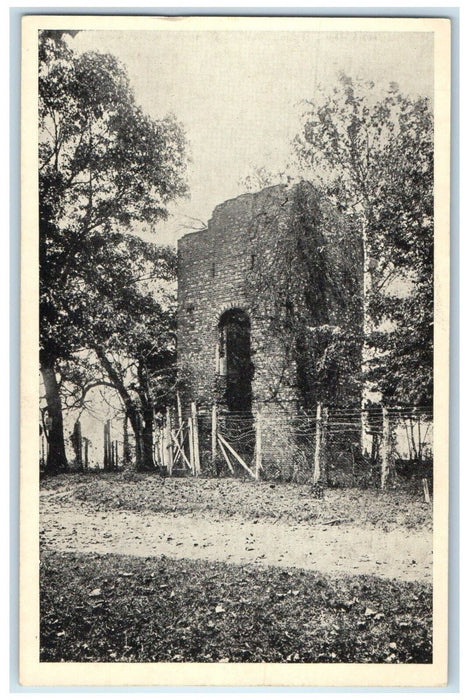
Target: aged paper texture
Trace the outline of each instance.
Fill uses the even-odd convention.
[[[22,84],[20,683],[27,686],[443,686],[447,683],[448,617],[448,469],[450,162],[450,23],[449,19],[69,16],[23,17]],[[403,302],[411,321],[397,342],[415,341],[418,358],[426,354],[411,296],[431,288],[428,252],[434,242],[433,298],[423,307],[433,325],[433,378],[421,366],[386,369],[386,387],[405,387],[388,403],[377,397],[365,420],[377,418],[378,439],[364,424],[364,388],[355,402],[332,373],[307,385],[308,363],[281,357],[281,344],[291,331],[293,351],[305,353],[319,335],[335,349],[353,301],[384,285],[390,231],[409,251],[396,253],[392,274],[400,293],[378,300],[390,315]],[[155,350],[145,306],[119,327],[118,281],[146,255],[151,241],[167,250],[157,262],[174,275],[173,254],[178,247],[177,360],[179,389],[166,407],[161,397],[174,386],[154,379],[150,419],[146,413],[140,356],[124,368],[120,357],[131,357],[141,338]],[[427,116],[433,125],[433,200],[424,182],[432,173],[416,164],[404,195],[397,174],[415,143],[423,164]],[[355,245],[334,238],[341,227],[357,232],[358,289],[335,295],[327,281],[349,271]],[[304,237],[290,243],[301,220],[312,237],[315,206],[323,207],[321,241],[294,258]],[[67,469],[54,442],[57,416],[51,396],[60,374]],[[136,475],[129,462],[144,468],[148,439],[136,432],[151,423],[150,459],[156,475]],[[292,296],[284,318],[296,320],[272,340],[286,288]],[[420,373],[433,387],[429,402],[414,392],[411,374]],[[127,266],[119,256],[128,241],[120,228],[138,234]],[[136,103],[129,112],[115,107],[126,93],[125,72]],[[359,312],[362,333],[400,327],[368,325],[366,301]],[[249,446],[237,447],[232,426],[240,424]],[[315,303],[297,301],[302,279]],[[400,156],[393,148],[392,128],[403,134]],[[396,159],[386,172],[375,152]],[[385,110],[371,114],[375,92]],[[177,500],[178,488],[188,495],[187,507]],[[324,111],[313,111],[321,93]],[[276,277],[266,277],[275,259]],[[271,310],[263,321],[262,300]],[[424,251],[429,229],[435,237]]]

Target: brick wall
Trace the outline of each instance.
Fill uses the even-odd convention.
[[[271,229],[262,226],[262,217],[274,206],[287,201],[286,187],[276,186],[255,194],[247,194],[219,205],[214,211],[207,230],[188,234],[180,239],[178,250],[178,360],[180,369],[188,378],[188,394],[202,402],[212,400],[215,377],[215,350],[218,334],[218,324],[223,311],[234,308],[241,308],[251,316],[251,349],[255,372],[253,384],[254,400],[265,399],[280,373],[284,375],[280,389],[283,396],[293,398],[294,392],[290,391],[288,383],[293,381],[292,367],[285,368],[285,359],[278,339],[266,336],[264,319],[259,316],[253,316],[246,294],[246,282],[253,273],[253,256],[257,253],[259,237],[271,236]],[[280,220],[280,227],[288,222],[288,206],[285,206]]]
[[[312,214],[317,200],[315,192],[310,183],[301,183],[290,188],[282,185],[268,188],[257,193],[243,195],[216,207],[206,230],[190,233],[181,238],[178,245],[178,362],[184,404],[194,399],[200,404],[210,404],[216,395],[216,349],[220,317],[226,310],[238,308],[248,312],[251,324],[251,354],[254,367],[253,387],[253,401],[280,405],[282,411],[294,412],[301,399],[297,386],[297,368],[292,356],[292,339],[286,332],[276,333],[272,331],[272,320],[276,313],[268,294],[262,299],[255,293],[257,278],[265,269],[275,269],[275,256],[287,251],[295,200],[299,194],[311,202]],[[333,226],[323,234],[328,243],[328,260],[333,274],[342,274],[341,258],[347,257],[350,253],[334,243],[336,232]],[[325,320],[336,321],[340,313],[340,301],[327,291],[327,275],[324,269],[324,293],[321,303],[325,308],[318,308],[318,323]],[[275,431],[270,431],[269,440],[275,439]]]

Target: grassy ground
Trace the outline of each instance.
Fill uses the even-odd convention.
[[[97,472],[90,474],[69,474],[44,480],[40,486],[57,505],[79,502],[96,509],[114,510],[147,511],[167,513],[205,513],[213,517],[239,516],[246,519],[265,518],[288,522],[328,522],[336,520],[361,525],[371,525],[387,530],[402,526],[411,530],[422,527],[431,527],[432,508],[424,502],[420,484],[403,483],[384,492],[374,489],[326,489],[324,499],[315,498],[310,486],[292,484],[245,481],[227,478],[183,478],[163,479],[157,476],[133,473],[107,474]]]
[[[194,561],[159,558],[138,559],[133,557],[48,553],[43,552],[41,567],[41,661],[176,661],[289,662],[430,663],[432,658],[431,627],[431,589],[426,585],[384,580],[368,576],[333,578],[297,569],[260,568]]]

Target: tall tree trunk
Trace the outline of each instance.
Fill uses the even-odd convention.
[[[153,409],[151,405],[144,408],[143,415],[142,443],[143,451],[143,462],[145,466],[145,470],[156,470],[156,465],[154,460],[153,447]]]
[[[127,411],[124,418],[123,433],[123,458],[124,464],[131,464],[131,450],[129,440],[128,428],[128,424],[129,420]]]
[[[105,354],[104,349],[100,346],[96,346],[94,349],[108,375],[110,380],[120,395],[122,400],[135,437],[135,452],[136,458],[135,462],[136,470],[141,471],[149,471],[155,467],[151,448],[151,460],[147,462],[148,458],[146,451],[144,436],[144,425],[139,411],[134,401],[125,386],[119,374]],[[153,429],[151,422],[150,429]]]
[[[364,457],[370,457],[372,450],[372,438],[370,433],[369,418],[368,413],[365,409],[372,396],[371,386],[367,376],[371,350],[369,344],[369,339],[372,328],[370,316],[369,299],[369,295],[372,289],[372,278],[370,266],[368,244],[368,231],[369,213],[367,209],[362,226],[362,241],[363,283],[362,291],[363,297],[363,340],[361,354],[362,387],[361,392],[361,429],[360,438],[361,452]]]
[[[139,385],[138,391],[142,408],[142,416],[143,420],[142,431],[143,467],[145,471],[154,471],[156,468],[153,452],[153,431],[154,423],[153,406],[150,399],[151,395],[146,365],[144,361],[140,358],[138,362],[137,369]]]
[[[57,381],[55,371],[55,359],[43,352],[40,352],[40,369],[43,379],[46,393],[47,409],[50,425],[48,433],[48,453],[46,465],[46,473],[51,474],[65,471],[68,465],[65,450],[62,405]]]
[[[135,439],[135,467],[137,471],[146,471],[145,466],[144,455],[142,421],[139,410],[133,405],[132,407],[127,409],[130,423],[131,424]]]

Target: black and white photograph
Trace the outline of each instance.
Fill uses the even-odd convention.
[[[190,18],[31,16],[24,19],[23,49],[22,444],[22,671],[25,684],[134,684],[297,685],[444,685],[446,681],[447,615],[448,383],[449,193],[449,20],[439,19]]]

